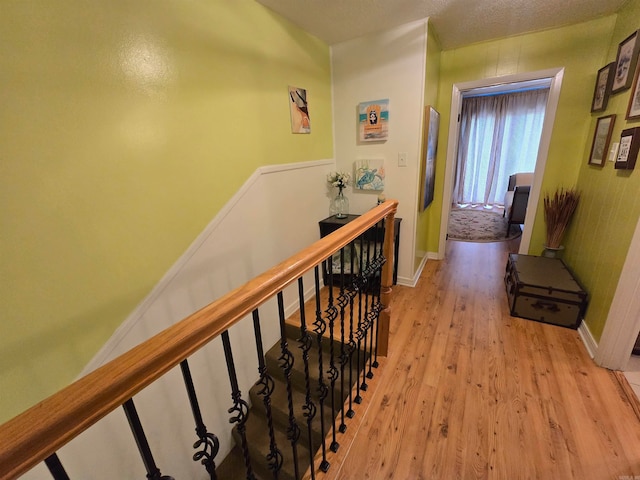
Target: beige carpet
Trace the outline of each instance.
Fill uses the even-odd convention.
[[[508,236],[506,236],[507,226],[507,219],[503,217],[501,213],[490,211],[466,209],[453,209],[450,214],[448,232],[448,239],[453,240],[473,242],[492,242],[510,240],[516,238],[521,234],[521,228],[517,225],[512,225]]]

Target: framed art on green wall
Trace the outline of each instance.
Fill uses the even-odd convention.
[[[589,160],[589,165],[604,166],[615,121],[616,115],[612,114],[613,115],[604,116],[597,119]]]
[[[597,74],[596,81],[592,103],[591,110],[592,113],[602,111],[606,109],[611,91],[614,75],[615,62],[611,62],[611,63],[600,69]]]
[[[632,82],[638,57],[638,52],[640,48],[640,43],[638,40],[638,31],[637,30],[619,44],[617,56],[615,64],[615,69],[612,89],[612,93],[617,93],[629,88]]]
[[[621,169],[631,170],[634,168],[640,147],[640,127],[634,127],[622,131],[620,141],[618,156],[615,163],[615,169]]]

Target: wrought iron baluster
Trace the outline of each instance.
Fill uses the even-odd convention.
[[[298,457],[297,450],[297,444],[300,435],[300,431],[295,419],[295,415],[293,403],[293,393],[292,388],[291,373],[294,363],[293,356],[289,350],[286,335],[284,305],[283,295],[280,291],[277,296],[281,336],[280,346],[281,346],[280,366],[283,370],[286,382],[289,414],[289,425],[287,431],[287,437],[291,443],[295,477],[296,479],[300,478]]]
[[[342,434],[346,431],[344,402],[345,398],[345,380],[344,376],[345,372],[345,368],[348,359],[346,350],[345,349],[345,308],[348,304],[349,298],[345,290],[345,262],[344,247],[340,251],[341,278],[340,287],[340,293],[338,297],[338,305],[340,308],[340,333],[341,337],[340,352],[340,409],[340,415],[341,419],[339,429]]]
[[[362,403],[362,398],[360,394],[361,387],[359,379],[360,371],[360,359],[362,342],[364,334],[362,324],[363,326],[363,292],[366,292],[367,279],[364,273],[363,261],[364,247],[364,235],[359,236],[360,253],[359,257],[358,294],[358,316],[356,334],[357,341],[356,350],[356,395],[354,402],[358,404]]]
[[[376,320],[379,312],[379,295],[381,280],[380,254],[382,250],[382,245],[379,241],[380,221],[373,227],[374,233],[374,240],[373,257],[371,262],[372,288],[370,295],[372,303],[369,316],[370,343],[369,348],[370,356],[368,364],[368,369],[367,378],[371,379],[374,375],[372,369],[374,358],[374,327],[377,333],[377,324]],[[376,338],[376,348],[377,346],[377,336]],[[380,244],[380,250],[377,249]]]
[[[283,459],[282,452],[278,449],[275,437],[271,404],[271,396],[274,390],[274,379],[268,374],[265,359],[262,342],[261,330],[258,310],[256,309],[252,312],[258,359],[260,377],[257,383],[261,388],[257,393],[262,396],[266,414],[270,441],[270,450],[266,457],[268,468],[272,471],[274,478],[278,479],[278,472],[282,469]]]
[[[199,439],[193,444],[193,449],[201,449],[193,455],[193,461],[200,461],[209,474],[211,480],[217,480],[215,458],[219,450],[219,439],[213,434],[208,432],[203,420],[190,369],[187,359],[185,359],[180,364],[182,374],[196,426],[196,433]]]
[[[355,244],[353,241],[350,245],[351,252],[350,259],[350,269],[353,281],[350,282],[349,297],[349,339],[347,351],[348,356],[349,376],[349,385],[348,390],[349,404],[349,408],[347,412],[347,417],[352,419],[355,415],[355,411],[353,409],[353,354],[356,349],[356,344],[354,338],[354,299],[357,293],[357,284],[354,267],[355,263],[354,259],[355,255]]]
[[[45,459],[45,463],[51,474],[55,480],[70,480],[70,479],[63,466],[57,454],[58,453],[54,453]]]
[[[335,395],[335,386],[339,373],[338,369],[335,365],[334,348],[334,333],[335,319],[337,318],[338,312],[334,304],[333,279],[334,274],[332,261],[331,268],[331,272],[329,276],[329,284],[328,303],[325,312],[327,322],[329,326],[329,367],[327,372],[330,383],[330,392],[332,423],[332,442],[330,445],[330,450],[336,453],[339,447],[336,436],[336,418]]]
[[[316,413],[316,407],[311,398],[311,386],[309,370],[309,351],[312,345],[312,339],[307,329],[306,322],[306,315],[304,303],[304,286],[302,276],[298,280],[298,292],[300,311],[300,327],[301,335],[299,341],[299,347],[302,351],[303,357],[303,363],[305,379],[305,403],[302,408],[303,414],[307,421],[307,427],[309,451],[309,456],[311,468],[311,480],[315,480],[314,455],[312,428],[312,423]]]
[[[316,309],[315,313],[314,330],[318,348],[318,362],[319,366],[318,389],[318,393],[320,410],[319,414],[321,426],[321,438],[322,460],[320,466],[321,471],[326,473],[331,465],[326,458],[326,434],[324,418],[324,402],[328,393],[328,390],[323,378],[323,366],[322,343],[322,339],[326,329],[326,323],[322,317],[320,294],[320,289],[319,266],[314,267],[315,297]],[[323,261],[323,269],[327,266],[326,261]]]
[[[147,473],[146,477],[150,480],[175,480],[170,476],[163,476],[156,464],[137,412],[133,399],[129,399],[122,405],[124,410],[135,440],[143,461]]]
[[[365,305],[364,312],[362,315],[363,321],[362,325],[364,342],[363,340],[364,354],[362,376],[362,382],[359,388],[363,391],[368,390],[368,385],[366,381],[367,349],[368,338],[370,326],[369,321],[370,320],[369,313],[369,299],[371,295],[371,289],[372,285],[371,283],[372,277],[371,272],[370,251],[371,241],[366,241],[366,265],[364,269],[365,285],[366,285],[365,294]]]
[[[379,315],[382,310],[381,299],[382,269],[387,260],[384,256],[384,224],[385,220],[384,219],[380,221],[380,228],[377,230],[380,235],[380,250],[378,260],[377,276],[378,280],[376,286],[377,301],[376,306],[376,320],[375,337],[376,337],[373,367],[377,368],[379,364],[377,359],[378,355],[379,324]]]
[[[234,404],[228,411],[229,415],[235,413],[229,420],[230,423],[235,423],[240,434],[245,464],[246,476],[247,480],[255,480],[255,476],[252,469],[248,444],[246,434],[246,423],[248,419],[249,409],[247,402],[243,399],[238,384],[234,361],[228,331],[224,331],[221,335],[230,382],[232,393],[232,399]]]

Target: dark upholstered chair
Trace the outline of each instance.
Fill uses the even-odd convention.
[[[533,178],[533,173],[518,173],[510,176],[509,181],[508,190],[505,196],[505,206],[504,215],[508,217],[507,231],[505,236],[509,235],[511,225],[519,225],[524,223],[531,185]]]

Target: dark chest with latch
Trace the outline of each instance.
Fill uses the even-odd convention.
[[[576,329],[584,316],[588,301],[588,296],[585,290],[561,259],[515,254],[509,254],[505,275],[505,282],[511,315],[524,318]]]

